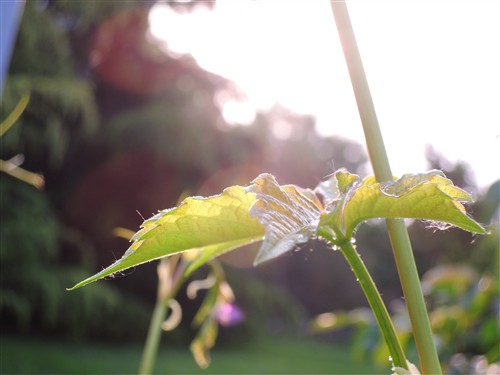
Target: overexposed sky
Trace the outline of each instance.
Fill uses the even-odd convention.
[[[430,144],[451,161],[463,160],[472,166],[480,186],[486,186],[499,178],[500,140],[500,1],[471,1],[431,0],[407,1],[352,0],[347,3],[394,174],[421,172],[426,169],[424,150]],[[335,134],[364,143],[364,137],[346,67],[328,0],[217,0],[213,12],[202,6],[187,14],[176,14],[167,6],[156,5],[150,16],[152,34],[165,42],[169,52],[192,54],[202,68],[235,81],[249,99],[245,103],[228,101],[223,109],[226,120],[234,122],[250,122],[256,111],[269,109],[276,101],[296,112],[315,116],[319,132],[326,135]]]

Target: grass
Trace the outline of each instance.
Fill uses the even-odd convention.
[[[385,369],[363,362],[353,360],[348,353],[346,348],[327,344],[295,339],[268,339],[260,341],[227,347],[216,347],[212,352],[212,364],[205,371],[197,367],[187,347],[172,348],[165,346],[160,348],[155,374],[273,374],[389,374],[389,365]],[[24,339],[13,337],[1,337],[1,375],[15,374],[135,374],[138,368],[142,349],[139,345],[114,346],[99,344],[73,344],[37,339]]]

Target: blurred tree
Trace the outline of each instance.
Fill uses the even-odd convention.
[[[202,195],[219,193],[226,185],[249,183],[260,172],[273,172],[281,182],[313,186],[336,168],[345,167],[363,175],[366,156],[361,146],[338,138],[322,138],[315,131],[313,118],[296,115],[276,105],[269,113],[259,113],[253,125],[244,127],[226,125],[213,98],[218,90],[229,90],[232,86],[222,78],[201,70],[190,56],[172,58],[162,53],[147,37],[148,2],[77,2],[53,0],[27,2],[13,56],[1,111],[8,114],[23,92],[30,91],[32,100],[21,119],[2,139],[0,157],[7,159],[18,153],[24,154],[26,168],[44,173],[47,189],[39,192],[2,175],[2,232],[2,269],[13,270],[2,274],[0,287],[11,297],[2,300],[2,325],[17,322],[15,326],[82,337],[143,335],[143,323],[148,320],[147,306],[154,302],[156,274],[153,266],[143,267],[133,275],[71,294],[63,292],[86,272],[92,272],[122,255],[128,245],[124,241],[113,237],[112,231],[117,225],[136,230],[142,221],[141,215],[148,217],[159,209],[171,207],[185,188]],[[339,292],[337,300],[331,296],[331,290],[345,264],[336,264],[328,251],[324,262],[322,252],[303,252],[247,272],[290,289],[294,298],[314,311],[334,303],[351,303],[355,298]],[[282,307],[292,301],[283,295],[275,298],[260,296],[265,301],[287,301],[269,307],[269,311],[287,311]],[[297,264],[305,258],[315,259],[313,271],[299,274]],[[280,288],[259,288],[260,292],[279,294]],[[240,258],[238,267],[250,265]],[[120,295],[114,291],[115,286],[122,290]],[[295,309],[287,309],[296,317]]]
[[[0,180],[1,229],[0,244],[2,269],[0,281],[2,330],[42,331],[74,337],[139,337],[147,326],[148,314],[146,309],[130,298],[128,314],[121,314],[114,327],[109,326],[109,320],[121,311],[124,299],[116,291],[104,286],[71,298],[63,289],[86,274],[81,265],[93,268],[90,241],[75,228],[70,228],[61,220],[54,197],[65,188],[55,183],[53,176],[60,173],[69,149],[76,139],[87,137],[98,128],[98,111],[91,82],[78,77],[74,71],[74,61],[67,32],[56,16],[44,8],[49,2],[27,2],[13,55],[11,67],[2,102],[2,116],[10,111],[22,94],[29,92],[32,100],[18,122],[2,137],[0,155],[7,160],[18,153],[24,154],[25,165],[47,175],[47,190],[39,191],[5,175]],[[61,265],[61,249],[65,246],[80,254],[80,261],[73,267]]]
[[[61,265],[58,261],[61,244],[71,240],[69,231],[65,231],[64,224],[59,222],[47,195],[24,183],[8,176],[2,176],[0,183],[1,208],[0,245],[0,261],[2,265],[0,280],[0,311],[3,332],[30,332],[37,331],[74,338],[89,337],[138,338],[147,327],[148,316],[145,309],[133,299],[126,300],[107,285],[86,291],[78,296],[66,294],[64,287],[89,274],[80,268]],[[82,258],[88,258],[87,244],[79,239],[72,244],[75,251],[81,251]],[[126,302],[128,312],[123,314],[123,306]],[[113,320],[114,324],[110,325],[109,320]]]
[[[74,61],[67,36],[62,28],[58,26],[51,15],[36,8],[41,2],[27,2],[15,47],[2,104],[2,113],[9,113],[24,92],[30,93],[30,104],[19,121],[2,139],[2,156],[11,156],[16,153],[30,155],[26,159],[26,164],[35,169],[54,168],[60,166],[70,143],[70,138],[92,133],[97,127],[97,109],[90,83],[77,77],[73,71]]]

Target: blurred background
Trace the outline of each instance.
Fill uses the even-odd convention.
[[[137,231],[142,221],[162,209],[174,206],[182,193],[207,196],[219,193],[228,185],[246,185],[261,172],[272,172],[281,184],[290,183],[311,188],[341,166],[364,177],[371,172],[362,138],[341,131],[357,125],[358,119],[333,124],[327,132],[314,111],[280,99],[276,86],[287,92],[296,90],[305,78],[301,73],[275,81],[254,75],[238,81],[238,76],[210,65],[179,41],[183,16],[190,27],[190,39],[222,36],[210,33],[210,25],[192,15],[220,14],[227,2],[84,1],[34,0],[19,4],[20,19],[12,50],[1,53],[11,57],[7,76],[2,82],[2,122],[11,113],[24,95],[29,94],[29,102],[18,120],[1,138],[0,216],[1,274],[1,373],[135,373],[156,297],[156,261],[71,293],[64,290],[113,262],[128,248],[128,242],[113,235],[113,228],[122,227]],[[390,365],[362,293],[342,255],[317,242],[255,268],[251,266],[255,249],[245,248],[223,257],[224,269],[246,319],[235,327],[222,327],[209,372],[328,373],[387,373]],[[476,237],[457,229],[435,232],[419,222],[408,222],[418,268],[421,274],[441,358],[449,374],[485,373],[500,370],[499,336],[499,252],[498,221],[499,183],[494,173],[477,181],[477,172],[466,162],[450,158],[435,146],[429,134],[427,149],[414,157],[425,159],[425,169],[441,168],[453,182],[476,197],[469,212],[492,230],[490,236]],[[397,274],[383,222],[373,221],[359,227],[356,244],[396,320],[412,361],[418,363],[412,344]],[[188,299],[183,288],[178,297],[183,309],[183,321],[175,331],[164,334],[157,373],[197,372],[187,348],[195,333],[190,323],[201,301]],[[242,57],[234,45],[233,53],[254,67],[274,65],[283,41],[277,38],[267,54],[252,53],[250,37],[236,41],[248,47]],[[263,3],[239,1],[232,11],[248,12]],[[207,57],[233,49],[233,45],[215,47],[205,44]],[[268,98],[248,89],[250,81],[268,89]],[[236,58],[228,64],[237,73],[246,67]],[[309,54],[305,71],[315,70],[314,55]],[[333,100],[333,110],[354,105]],[[324,91],[307,91],[307,97],[324,97]],[[482,162],[491,170],[496,168],[491,158]],[[7,24],[2,18],[2,34]],[[19,167],[28,173],[18,175]]]

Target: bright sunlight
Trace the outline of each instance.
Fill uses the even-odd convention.
[[[395,175],[426,170],[425,149],[429,144],[452,161],[463,160],[474,168],[478,185],[484,187],[499,178],[498,169],[492,167],[500,155],[500,114],[498,110],[500,79],[500,51],[496,46],[500,44],[500,24],[497,19],[500,9],[500,3],[492,1],[435,2],[351,1],[348,5],[392,166]],[[190,52],[202,68],[234,81],[246,100],[226,95],[219,99],[223,115],[229,123],[245,125],[252,122],[257,112],[266,110],[278,103],[295,112],[315,116],[318,132],[327,135],[333,134],[365,142],[344,59],[328,1],[218,0],[212,9],[199,4],[190,12],[178,13],[165,4],[159,3],[152,8],[150,15],[150,32],[172,57]],[[285,129],[281,136],[289,134],[291,129]]]

